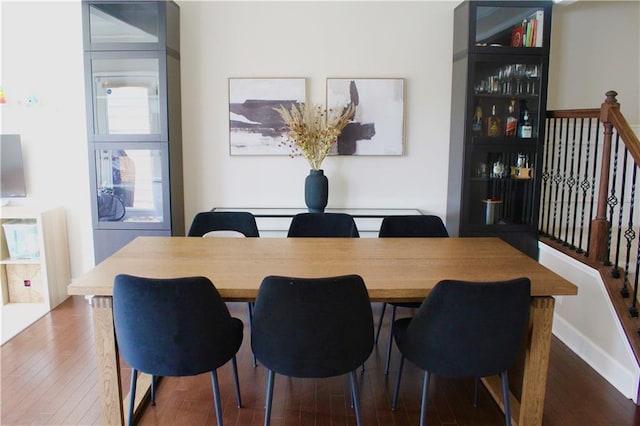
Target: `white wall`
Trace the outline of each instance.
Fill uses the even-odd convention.
[[[86,135],[81,10],[80,1],[56,2],[12,2],[2,1],[0,5],[1,29],[0,82],[7,103],[0,105],[1,133],[21,134],[28,198],[12,204],[61,205],[66,209],[72,275],[76,277],[93,266],[93,254],[88,173],[88,151]],[[32,105],[26,103],[29,96],[35,96],[38,101]]]
[[[370,207],[415,207],[444,216],[446,207],[453,13],[456,1],[397,2],[181,2],[182,41],[181,46],[185,199],[185,211],[188,224],[195,213],[216,206],[303,206],[303,182],[309,167],[302,158],[232,157],[228,154],[228,104],[227,82],[229,77],[306,77],[310,101],[323,103],[326,77],[397,77],[406,79],[405,156],[395,157],[332,157],[322,164],[330,180],[329,206]],[[79,0],[63,2],[0,2],[2,45],[0,82],[8,103],[0,105],[2,132],[23,135],[30,203],[63,205],[67,212],[73,277],[78,276],[93,266],[84,97],[81,8]],[[607,2],[606,7],[596,7],[596,3],[580,1],[569,6],[554,6],[549,106],[554,108],[599,106],[607,89],[618,89],[625,114],[633,96],[638,103],[638,66],[640,55],[637,48],[639,2]],[[604,77],[611,67],[604,65],[600,53],[615,57],[615,81]],[[585,55],[572,54],[590,44],[617,47]],[[39,97],[39,104],[27,107],[24,100],[33,93]],[[601,22],[604,34],[590,32],[591,22]],[[591,80],[584,82],[575,75],[588,71]],[[588,25],[576,25],[574,13]]]
[[[228,133],[228,77],[306,77],[308,100],[314,103],[325,103],[325,78],[330,77],[396,77],[405,79],[406,107],[405,155],[393,157],[329,157],[322,165],[329,180],[329,207],[388,207],[421,208],[444,216],[445,210],[449,125],[453,2],[279,2],[182,2],[182,96],[185,172],[186,217],[191,219],[196,212],[218,206],[237,207],[304,207],[303,181],[310,168],[304,158],[229,156]]]
[[[632,399],[637,403],[640,369],[598,271],[583,264],[542,243],[540,243],[540,263],[555,272],[561,275],[578,287],[578,296],[557,296],[553,326],[553,334],[555,335],[628,398]]]
[[[631,125],[637,128],[640,122],[640,1],[589,1],[581,0],[566,6],[560,4],[553,7],[552,37],[547,109],[599,108],[604,99],[607,91],[614,90],[619,93],[618,100],[621,105],[621,110]]]

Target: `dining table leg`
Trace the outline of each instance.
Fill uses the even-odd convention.
[[[555,299],[546,295],[545,297],[532,297],[530,315],[529,328],[520,361],[516,364],[514,374],[509,371],[510,401],[513,426],[542,426],[547,378],[552,336],[552,327]],[[481,379],[489,392],[498,405],[504,410],[501,382],[499,376],[492,376]]]
[[[124,425],[123,397],[122,391],[120,365],[116,342],[113,318],[113,304],[112,297],[106,296],[93,296],[92,304],[98,380],[98,390],[101,407],[102,423],[106,425]]]

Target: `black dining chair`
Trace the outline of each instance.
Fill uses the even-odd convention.
[[[449,237],[446,227],[440,217],[433,215],[396,215],[383,218],[378,237],[383,238],[389,237],[412,238],[437,237]],[[391,307],[391,316],[390,325],[395,321],[397,307],[418,309],[421,303],[390,303]],[[387,375],[389,371],[392,347],[392,333],[389,334],[384,374]],[[375,342],[377,344],[382,326],[387,304],[383,303],[376,333]]]
[[[253,214],[249,212],[239,211],[227,211],[223,212],[209,211],[197,213],[193,220],[187,236],[194,237],[259,237],[259,232],[255,218]],[[247,304],[249,329],[252,327],[252,314],[253,304],[249,301]],[[254,367],[257,365],[254,357],[253,362]]]
[[[252,213],[240,211],[226,212],[206,211],[197,213],[192,222],[187,236],[203,237],[206,233],[213,231],[236,231],[241,233],[246,237],[259,237],[259,232],[255,218]]]
[[[296,215],[292,218],[287,237],[359,237],[359,233],[355,221],[351,215],[344,213],[301,213]]]
[[[474,396],[474,406],[477,402],[478,378],[501,374],[506,426],[511,425],[507,370],[515,361],[523,345],[529,319],[530,303],[530,279],[519,278],[510,281],[490,282],[470,282],[450,280],[440,281],[427,296],[414,317],[399,319],[393,323],[393,336],[402,355],[391,408],[396,409],[402,373],[405,358],[424,371],[420,420],[420,424],[425,426],[430,374],[434,374],[453,378],[474,377],[476,381]]]
[[[371,354],[373,347],[373,327],[371,306],[363,279],[357,274],[337,277],[317,278],[297,278],[277,276],[268,276],[262,281],[255,304],[254,317],[254,327],[251,334],[252,349],[256,357],[268,370],[266,400],[265,425],[269,426],[276,373],[291,377],[310,378],[325,378],[349,373],[351,396],[358,426],[362,424],[359,396],[355,371]]]
[[[146,278],[122,274],[116,276],[113,289],[113,308],[115,332],[119,351],[123,359],[132,367],[128,424],[132,425],[138,371],[151,374],[151,403],[155,406],[155,387],[156,377],[167,376],[192,376],[210,371],[218,425],[222,425],[222,415],[217,374],[217,369],[231,360],[232,364],[238,408],[242,405],[237,371],[236,356],[243,340],[243,324],[241,320],[232,317],[214,285],[207,277],[188,277],[169,279]]]

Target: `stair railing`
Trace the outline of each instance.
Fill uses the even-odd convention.
[[[640,275],[640,246],[637,239],[640,228],[640,198],[636,194],[636,186],[640,161],[640,141],[621,112],[616,91],[609,91],[600,109],[548,111],[546,118],[546,137],[543,157],[539,230],[542,237],[573,253],[575,257],[595,267],[610,266],[610,276],[622,282],[619,289],[620,295],[629,301],[627,309],[632,317],[638,317],[638,279]]]

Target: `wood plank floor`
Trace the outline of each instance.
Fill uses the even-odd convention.
[[[73,297],[1,347],[1,408],[0,425],[86,425],[101,424],[96,386],[97,382],[90,307],[82,297]],[[640,424],[640,410],[629,400],[625,398],[559,341],[553,338],[543,424],[553,426],[582,425],[608,425],[619,426]],[[341,377],[320,380],[294,379],[276,376],[272,425],[355,425],[355,416],[349,406],[348,379]],[[398,411],[390,411],[390,401],[396,376],[398,356],[395,351],[389,376],[383,374],[385,347],[388,327],[385,323],[379,344],[367,362],[365,371],[358,373],[365,425],[413,425],[418,424],[421,372],[406,363]],[[187,425],[216,424],[209,375],[185,378],[165,378],[159,387],[156,406],[147,408],[138,421],[143,425]],[[478,408],[472,406],[473,380],[451,380],[434,377],[429,397],[428,421],[430,425],[504,425],[503,416],[484,388],[481,389]],[[264,407],[265,368],[252,368],[248,329],[245,324],[245,340],[238,355],[243,409],[236,408],[230,366],[223,366],[219,371],[225,425],[259,425],[263,423]],[[230,303],[231,314],[246,320],[246,304]],[[129,369],[123,365],[123,387],[128,388]],[[379,315],[380,305],[374,303],[374,319]]]

